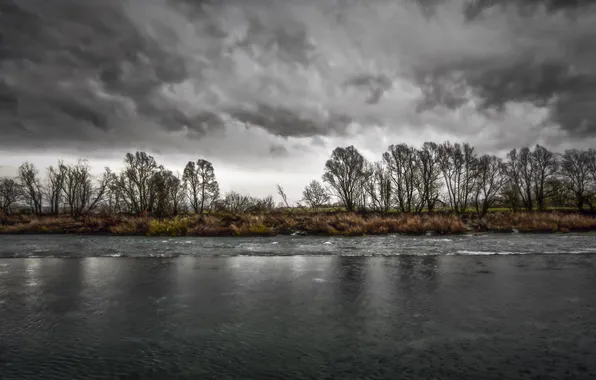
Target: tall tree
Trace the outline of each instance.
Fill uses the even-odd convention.
[[[209,208],[214,201],[219,197],[219,186],[215,176],[212,164],[208,160],[200,159],[195,162],[189,161],[184,170],[183,178],[186,184],[190,203],[195,213],[203,215],[205,208]]]
[[[481,217],[485,216],[489,209],[494,203],[506,182],[507,178],[505,173],[506,169],[501,159],[495,156],[483,155],[478,160],[477,173],[476,182],[477,180],[476,188],[475,203],[477,212]]]
[[[396,200],[398,208],[403,212],[420,212],[423,206],[423,201],[418,192],[420,180],[419,171],[419,165],[417,165],[417,153],[415,148],[404,144],[389,146],[388,151],[383,154],[383,158],[387,165],[393,184],[393,193]]]
[[[526,210],[531,211],[533,208],[533,178],[532,157],[530,149],[528,147],[524,147],[518,151],[515,149],[511,150],[508,155],[507,170],[508,177],[511,181],[511,186],[517,193]]]
[[[439,152],[438,145],[432,142],[425,142],[420,150],[417,151],[417,160],[418,162],[420,179],[418,185],[418,190],[422,200],[426,206],[429,213],[433,212],[436,204],[440,197],[441,183],[441,172],[439,164]]]
[[[476,177],[476,155],[473,147],[466,143],[460,145],[459,143],[453,144],[446,142],[439,146],[439,166],[441,170],[447,190],[449,201],[452,208],[456,213],[462,213],[466,211],[473,193]]]
[[[546,198],[557,190],[558,181],[555,181],[554,177],[558,169],[558,164],[557,155],[551,151],[537,144],[531,156],[531,163],[534,188],[534,193],[537,205],[537,209],[541,211],[545,209],[545,202]]]
[[[50,166],[47,170],[47,198],[49,202],[50,209],[50,213],[56,215],[60,213],[60,207],[63,202],[63,192],[65,180],[66,180],[67,168],[62,161],[58,161],[57,167]]]
[[[354,146],[338,147],[333,151],[330,159],[326,161],[325,167],[325,171],[322,178],[328,184],[344,206],[348,212],[354,211],[364,193],[364,186],[368,175],[366,161]]]
[[[381,161],[382,162],[375,162],[373,167],[372,174],[366,184],[366,191],[371,201],[371,207],[374,211],[386,213],[390,210],[392,203],[393,191],[391,175],[385,162]]]
[[[590,172],[590,155],[589,151],[582,151],[575,149],[565,150],[561,158],[561,174],[564,179],[565,186],[573,193],[575,200],[575,204],[578,210],[582,210],[586,202],[592,194],[593,189],[590,188],[591,183]]]
[[[127,153],[124,161],[126,165],[119,177],[117,182],[122,198],[126,204],[130,212],[137,214],[151,211],[152,200],[154,200],[152,184],[153,176],[159,169],[154,157],[144,152],[137,152],[133,155],[132,153]]]
[[[171,211],[171,215],[177,215],[182,212],[184,208],[185,196],[185,191],[182,178],[181,179],[179,174],[174,175],[173,173],[169,172],[165,179],[165,183],[168,194],[168,198],[170,203]]]
[[[102,202],[109,189],[111,182],[115,180],[115,176],[107,166],[104,172],[95,185],[93,179],[90,168],[86,160],[80,160],[74,165],[70,165],[66,167],[65,179],[63,187],[64,197],[71,216],[76,217],[93,210]]]
[[[24,192],[24,199],[29,204],[31,211],[37,215],[42,215],[42,210],[43,192],[37,169],[32,163],[26,162],[18,168],[18,177]]]
[[[12,205],[16,203],[20,199],[22,195],[22,188],[18,182],[11,178],[4,177],[0,179],[0,210],[6,214],[6,215],[10,215],[12,212]]]

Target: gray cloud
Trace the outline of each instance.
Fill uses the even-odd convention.
[[[377,76],[368,74],[361,74],[347,80],[345,85],[350,85],[359,88],[367,89],[370,91],[370,95],[366,102],[369,104],[378,104],[383,94],[390,89],[392,85],[392,81],[389,77],[385,75],[381,75]]]
[[[499,46],[487,46],[483,54],[474,53],[421,68],[417,73],[418,81],[422,84],[426,96],[423,105],[429,107],[439,104],[452,108],[457,108],[473,97],[479,98],[478,108],[483,109],[491,108],[501,110],[508,102],[529,102],[538,107],[549,108],[550,120],[574,136],[596,136],[596,109],[591,105],[596,97],[596,51],[593,47],[596,40],[596,4],[592,1],[530,1],[518,2],[503,0],[480,0],[469,4],[465,11],[469,24],[484,24],[499,23],[502,27],[502,37],[496,41]]]
[[[596,97],[596,10],[590,1],[535,1],[489,0],[465,1],[427,0],[395,1],[325,0],[275,1],[107,0],[83,1],[3,0],[0,15],[0,148],[30,147],[98,149],[106,147],[153,146],[162,150],[199,150],[216,154],[241,145],[231,125],[240,123],[253,132],[252,144],[263,144],[245,154],[292,155],[292,146],[324,147],[328,138],[345,138],[374,127],[396,136],[415,129],[418,136],[449,133],[454,139],[474,136],[483,125],[500,125],[505,132],[524,119],[512,110],[523,109],[533,114],[532,125],[519,140],[534,142],[542,130],[563,129],[557,137],[572,138],[596,135],[596,109],[591,105]],[[498,147],[516,140],[500,132],[491,143]],[[312,145],[297,141],[304,138],[312,139]],[[263,139],[262,131],[272,137]]]

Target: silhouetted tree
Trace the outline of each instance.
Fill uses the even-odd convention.
[[[564,151],[561,160],[561,175],[563,176],[565,185],[572,193],[575,199],[575,204],[578,210],[582,210],[586,201],[591,195],[592,193],[590,177],[590,155],[589,151],[581,151],[574,149]]]
[[[420,212],[423,206],[423,201],[418,192],[420,182],[419,167],[417,163],[417,154],[416,149],[405,144],[390,145],[387,152],[383,154],[383,158],[387,165],[392,181],[393,193],[398,209],[402,212]]]
[[[519,152],[515,149],[511,150],[508,155],[507,170],[508,177],[510,178],[512,187],[517,193],[526,210],[531,211],[533,208],[533,177],[532,158],[530,150],[527,146],[519,150]]]
[[[203,159],[200,159],[195,162],[189,161],[184,170],[183,179],[186,184],[188,193],[188,198],[195,213],[202,215],[205,209],[211,207],[211,205],[219,196],[219,186],[216,180],[213,167],[211,163]]]
[[[507,180],[506,173],[506,168],[501,159],[495,156],[483,155],[478,160],[477,167],[476,188],[475,203],[477,212],[481,217],[485,216],[489,209],[494,203],[501,191]]]
[[[554,175],[557,173],[558,165],[557,155],[545,148],[537,144],[531,155],[531,164],[534,189],[534,193],[538,210],[541,211],[545,209],[545,201],[547,197],[556,191],[560,182],[555,180]]]
[[[47,198],[49,202],[50,213],[55,215],[59,214],[61,205],[63,200],[63,193],[66,176],[68,170],[62,161],[58,161],[57,167],[50,166],[47,170],[47,184],[46,188],[47,192]]]
[[[1,209],[6,215],[10,215],[12,212],[12,205],[22,198],[22,188],[18,182],[10,178],[4,177],[0,179],[0,205]]]
[[[111,182],[115,180],[115,177],[109,168],[106,167],[104,172],[95,186],[90,169],[86,160],[80,160],[74,165],[66,166],[65,178],[63,186],[64,198],[69,210],[70,216],[79,216],[95,209],[103,200],[107,192]]]
[[[364,192],[364,187],[368,175],[365,158],[352,146],[346,147],[337,147],[332,153],[331,158],[325,163],[325,171],[322,177],[324,182],[328,183],[335,194],[340,200],[346,210],[350,212],[354,211]]]
[[[151,211],[151,203],[154,198],[152,191],[152,182],[154,174],[158,171],[158,165],[153,157],[144,152],[136,152],[135,154],[127,153],[125,159],[126,166],[119,176],[117,183],[120,193],[121,198],[126,204],[129,211],[138,214]]]
[[[380,162],[376,162],[373,166],[372,174],[366,184],[366,191],[371,201],[371,208],[377,212],[387,212],[390,210],[392,203],[392,181],[390,173],[385,163],[382,161]]]
[[[452,209],[457,213],[462,213],[466,211],[473,192],[476,179],[476,156],[473,147],[466,143],[462,145],[445,142],[438,147],[439,151],[439,166],[441,170],[447,190],[448,198]]]
[[[37,215],[42,215],[42,205],[43,195],[41,183],[38,175],[38,171],[32,163],[26,162],[18,168],[18,177],[24,192],[24,198],[26,202],[30,207],[31,211]]]
[[[441,173],[438,154],[439,150],[437,144],[430,142],[425,142],[420,150],[417,151],[417,158],[418,162],[420,179],[418,185],[418,190],[420,194],[420,197],[426,206],[429,213],[433,212],[436,204],[440,197],[441,183]]]

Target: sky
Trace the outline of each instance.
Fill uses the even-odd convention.
[[[180,172],[187,161],[205,158],[213,163],[222,191],[234,190],[256,196],[274,195],[277,182],[285,188],[291,201],[299,200],[304,185],[322,176],[324,164],[335,147],[353,145],[369,159],[378,160],[390,144],[452,141],[472,143],[479,153],[504,154],[511,149],[538,144],[557,150],[596,147],[596,2],[582,0],[194,0],[3,0],[0,6],[0,175],[14,175],[19,164],[27,160],[44,169],[61,158],[67,163],[85,157],[97,173],[105,166],[120,169],[125,152],[146,151],[169,169]]]

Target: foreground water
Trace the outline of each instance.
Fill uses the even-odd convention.
[[[492,235],[441,238],[433,237],[376,237],[353,239],[284,238],[266,239],[161,239],[58,236],[26,237],[0,236],[0,263],[0,379],[403,379],[596,379],[596,254],[596,235]]]

